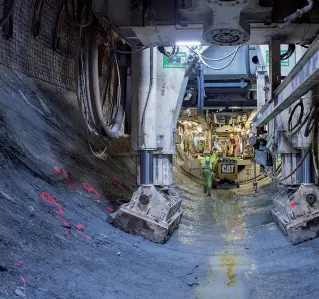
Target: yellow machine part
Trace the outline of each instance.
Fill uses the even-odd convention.
[[[219,159],[217,163],[217,169],[216,178],[218,178],[220,180],[236,181],[238,176],[238,165],[237,160],[230,158],[222,158],[224,159]]]

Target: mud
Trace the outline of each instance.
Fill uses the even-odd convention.
[[[185,212],[179,228],[165,245],[160,245],[120,231],[106,222],[107,215],[118,208],[121,203],[127,201],[135,187],[135,157],[114,155],[122,150],[127,153],[129,141],[125,139],[107,140],[109,156],[104,160],[96,159],[90,150],[78,118],[77,110],[71,105],[67,95],[56,91],[46,86],[36,84],[24,76],[0,66],[0,158],[1,162],[0,201],[0,298],[18,298],[24,295],[30,299],[60,299],[193,298],[209,299],[258,298],[317,298],[319,294],[317,286],[318,268],[318,239],[295,246],[291,245],[274,223],[270,213],[273,190],[264,186],[256,199],[250,194],[252,185],[242,186],[241,190],[217,189],[210,198],[202,194],[201,182],[186,174],[178,165],[174,171],[176,188],[184,198],[183,204]],[[93,142],[93,148],[103,150],[105,144]]]

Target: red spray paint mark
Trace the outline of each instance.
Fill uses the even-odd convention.
[[[24,283],[28,282],[26,281],[28,280],[25,280],[21,275],[18,279]]]
[[[113,184],[116,188],[120,189],[123,189],[123,187],[122,183],[118,178],[114,177],[112,179],[112,186]]]
[[[106,209],[112,213],[115,211],[115,210],[108,206],[106,206]]]
[[[296,205],[296,202],[294,201],[293,200],[290,204],[290,205],[293,209]]]
[[[53,164],[55,164],[55,160],[53,159],[49,153],[46,153],[46,154],[49,158]]]
[[[127,174],[123,175],[126,177],[128,181],[132,183],[134,186],[136,184],[135,180],[132,178]]]
[[[162,86],[161,93],[162,96],[166,95],[165,94],[165,86],[166,88],[165,82]]]
[[[97,199],[101,198],[100,197],[100,195],[95,191],[94,187],[93,187],[89,184],[87,182],[83,182],[82,185],[87,191],[90,195],[92,193],[93,196]]]
[[[56,202],[54,198],[50,195],[44,192],[42,192],[41,195],[42,199],[49,202],[50,203],[54,203],[57,208],[56,214],[57,212],[57,214],[61,214],[63,213],[63,209],[61,208],[60,204]]]
[[[62,218],[60,217],[56,218],[65,226],[70,228],[71,226],[71,224]]]
[[[84,224],[77,224],[75,227],[77,228],[75,229],[82,230],[86,227],[85,226]]]
[[[67,236],[72,236],[71,230],[70,229],[66,229],[64,232],[64,234],[69,235]]]
[[[73,179],[69,174],[69,173],[57,166],[54,166],[55,171],[60,175],[62,176],[67,180],[68,184],[74,186],[76,188],[77,188],[77,184],[75,180],[73,180]]]
[[[79,233],[83,236],[88,239],[89,239],[93,238],[89,235],[80,230],[78,230],[78,234]]]

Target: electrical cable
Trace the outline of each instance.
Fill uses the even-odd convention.
[[[166,56],[170,58],[176,56],[179,51],[179,47],[177,46],[172,46],[172,51],[171,53],[166,51],[165,47],[164,46],[161,46],[157,47],[160,53],[161,53]]]
[[[15,4],[16,0],[11,0],[11,5],[8,10],[8,11],[5,12],[5,14],[1,20],[0,18],[0,26],[1,26],[5,23],[6,23],[13,13],[14,12]]]
[[[197,54],[199,57],[199,58],[204,65],[209,68],[215,70],[222,70],[228,67],[234,60],[237,54],[240,47],[239,45],[236,49],[235,53],[234,53],[232,58],[231,59],[225,66],[221,67],[213,67],[205,62],[198,50],[196,50]]]
[[[206,57],[202,55],[202,58],[209,61],[220,61],[225,59],[229,57],[235,53],[237,49],[234,50],[225,56],[220,58],[212,58]],[[187,47],[188,49],[197,54],[197,52],[193,49],[189,47]],[[237,47],[239,47],[243,46],[241,45],[239,46]]]

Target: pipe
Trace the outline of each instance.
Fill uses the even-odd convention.
[[[90,27],[89,25],[88,42],[91,46],[89,56],[89,81],[91,94],[91,98],[94,102],[93,106],[96,112],[97,116],[97,125],[101,126],[103,132],[106,136],[113,137],[117,136],[121,128],[124,117],[124,107],[125,99],[121,94],[120,99],[120,104],[116,110],[114,110],[112,117],[114,121],[112,124],[108,125],[105,123],[102,109],[100,94],[99,76],[98,57],[98,19],[94,16]]]
[[[140,151],[140,184],[143,185],[148,185],[153,184],[153,151],[147,150],[144,150]]]
[[[309,12],[313,7],[313,0],[307,0],[309,4],[301,9],[296,9],[298,10],[294,13],[285,18],[284,19],[285,23],[281,24],[279,27],[283,29],[289,25],[299,17],[301,17],[305,14]]]

